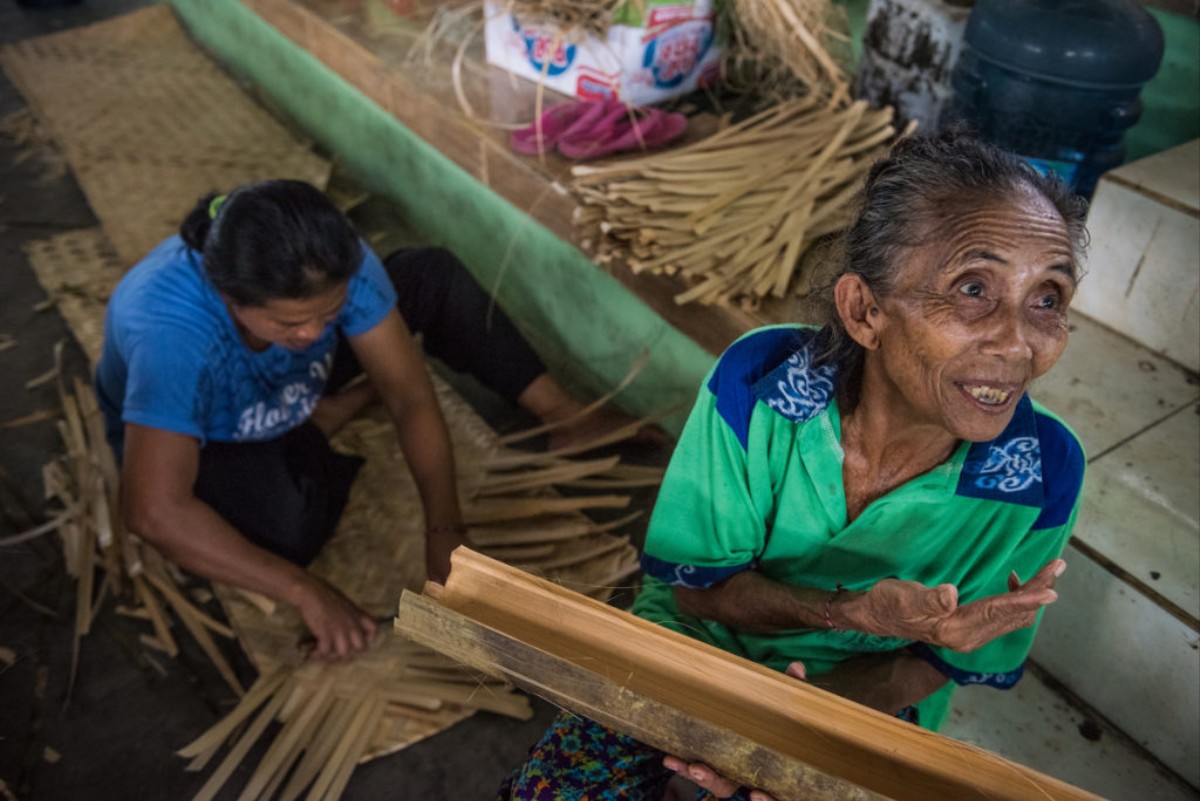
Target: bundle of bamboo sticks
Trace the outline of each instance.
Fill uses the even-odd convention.
[[[51,521],[62,541],[67,571],[78,582],[76,616],[70,682],[72,686],[78,669],[81,639],[87,635],[107,596],[122,601],[117,607],[117,613],[149,622],[152,631],[140,635],[140,643],[150,651],[175,657],[179,650],[169,612],[173,612],[207,655],[232,690],[240,696],[244,691],[237,677],[212,637],[213,633],[232,640],[233,630],[201,610],[184,592],[176,568],[125,530],[119,518],[119,471],[106,440],[100,411],[92,388],[79,378],[68,391],[60,378],[59,392],[64,418],[57,424],[67,453],[42,467],[47,498],[60,502],[65,510]],[[159,672],[166,671],[149,652],[142,657]]]
[[[574,188],[584,204],[575,215],[585,246],[590,246],[599,261],[623,260],[636,272],[679,274],[691,285],[675,297],[675,303],[737,301],[753,307],[762,297],[809,293],[811,273],[796,270],[802,256],[818,238],[846,227],[862,176],[896,137],[891,107],[870,111],[863,100],[842,108],[811,95],[774,106],[690,146],[637,159],[573,169]]]
[[[385,629],[371,652],[349,664],[309,662],[297,667],[280,666],[262,673],[232,712],[177,753],[190,760],[187,771],[204,771],[227,742],[231,745],[192,801],[210,801],[218,795],[257,742],[270,742],[237,798],[246,800],[275,798],[290,801],[302,796],[313,801],[337,801],[358,764],[388,752],[388,744],[419,739],[479,708],[527,721],[533,714],[528,699],[512,692],[511,684],[466,669],[453,661]],[[393,728],[433,725],[398,738]],[[283,724],[273,736],[268,730],[274,720]]]

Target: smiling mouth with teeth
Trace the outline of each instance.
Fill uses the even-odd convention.
[[[984,386],[975,386],[966,389],[970,395],[984,404],[993,405],[1000,405],[1007,401],[1011,393],[1005,390]]]

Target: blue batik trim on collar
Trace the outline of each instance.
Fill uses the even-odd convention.
[[[962,670],[951,665],[942,659],[926,644],[919,642],[909,646],[909,650],[920,658],[930,663],[943,674],[960,686],[973,685],[983,685],[1004,690],[1011,689],[1022,678],[1024,670],[1024,663],[1014,670],[1006,673],[979,673]]]
[[[1031,506],[1040,508],[1044,501],[1041,451],[1032,403],[1027,395],[1023,395],[1018,403],[1012,419],[1002,434],[993,441],[972,444],[969,450],[960,473],[956,494],[964,496]]]
[[[1032,526],[1033,530],[1053,528],[1066,524],[1077,504],[1082,488],[1086,459],[1081,445],[1076,437],[1062,422],[1046,414],[1035,413],[1042,458],[1045,483],[1042,512]]]
[[[817,349],[817,337],[814,332],[809,332],[805,342],[781,364],[757,382],[752,389],[756,397],[774,411],[792,422],[802,422],[812,419],[829,407],[835,395],[836,368],[831,364],[814,366]]]
[[[755,568],[754,562],[733,566],[705,567],[679,564],[659,559],[643,552],[640,560],[643,572],[669,585],[697,589],[706,589],[737,574]]]
[[[756,398],[752,389],[763,376],[775,368],[813,335],[813,331],[795,326],[773,326],[749,333],[731,345],[721,357],[706,385],[715,398],[715,407],[720,417],[730,428],[743,448],[747,448],[750,419],[756,404]]]

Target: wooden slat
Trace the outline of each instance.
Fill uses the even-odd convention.
[[[940,736],[834,695],[461,548],[453,554],[451,576],[434,601],[408,592],[402,598],[397,626],[411,638],[672,754],[705,762],[739,782],[757,786],[784,799],[861,799],[885,797],[903,801],[943,798],[988,801],[1038,801],[1098,798],[1092,794],[975,747]]]

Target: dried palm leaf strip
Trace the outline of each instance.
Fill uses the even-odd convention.
[[[564,461],[553,463],[551,466],[514,473],[493,473],[486,476],[474,487],[474,495],[479,496],[489,496],[522,492],[563,483],[605,473],[616,467],[620,460],[620,455],[606,458],[582,461]]]
[[[212,801],[230,776],[276,716],[276,714],[290,693],[286,692],[276,692],[267,699],[265,705],[220,764],[193,798],[193,801]]]
[[[586,509],[607,508],[626,508],[631,500],[628,496],[610,495],[594,496],[521,498],[494,498],[476,502],[468,506],[464,513],[464,521],[468,526],[483,525],[489,523],[533,518],[537,516],[559,514]]]
[[[650,350],[643,350],[622,379],[613,389],[574,414],[561,420],[499,437],[496,442],[501,445],[510,445],[546,433],[576,424],[605,406],[633,382],[650,361]]]
[[[656,422],[676,407],[672,407],[646,416],[584,442],[541,453],[506,453],[482,460],[481,466],[487,470],[502,470],[525,466],[553,463],[557,459],[585,452],[626,440],[635,436],[645,427]]]
[[[471,539],[478,547],[494,547],[498,546],[555,542],[573,539],[594,533],[600,533],[615,530],[627,524],[642,514],[640,510],[610,521],[600,524],[573,515],[557,521],[547,521],[533,528],[526,523],[512,525],[494,526],[471,531]]]
[[[280,801],[294,801],[317,776],[322,768],[326,764],[347,728],[356,710],[355,705],[349,699],[335,698],[310,746],[305,751],[296,768],[280,796]]]
[[[554,542],[534,545],[524,545],[478,546],[481,551],[492,557],[508,563],[519,563],[551,556],[555,553],[556,548]]]
[[[298,685],[294,689],[295,698],[303,697],[303,704],[289,716],[283,728],[275,738],[239,797],[239,801],[270,797],[267,787],[278,774],[280,780],[295,757],[312,736],[312,726],[328,708],[334,687],[334,678],[327,671],[323,677],[312,692]]]
[[[307,797],[311,801],[334,801],[338,798],[359,758],[365,750],[369,739],[376,725],[386,710],[387,700],[374,693],[363,693],[356,706],[354,715],[329,758],[318,775]]]

